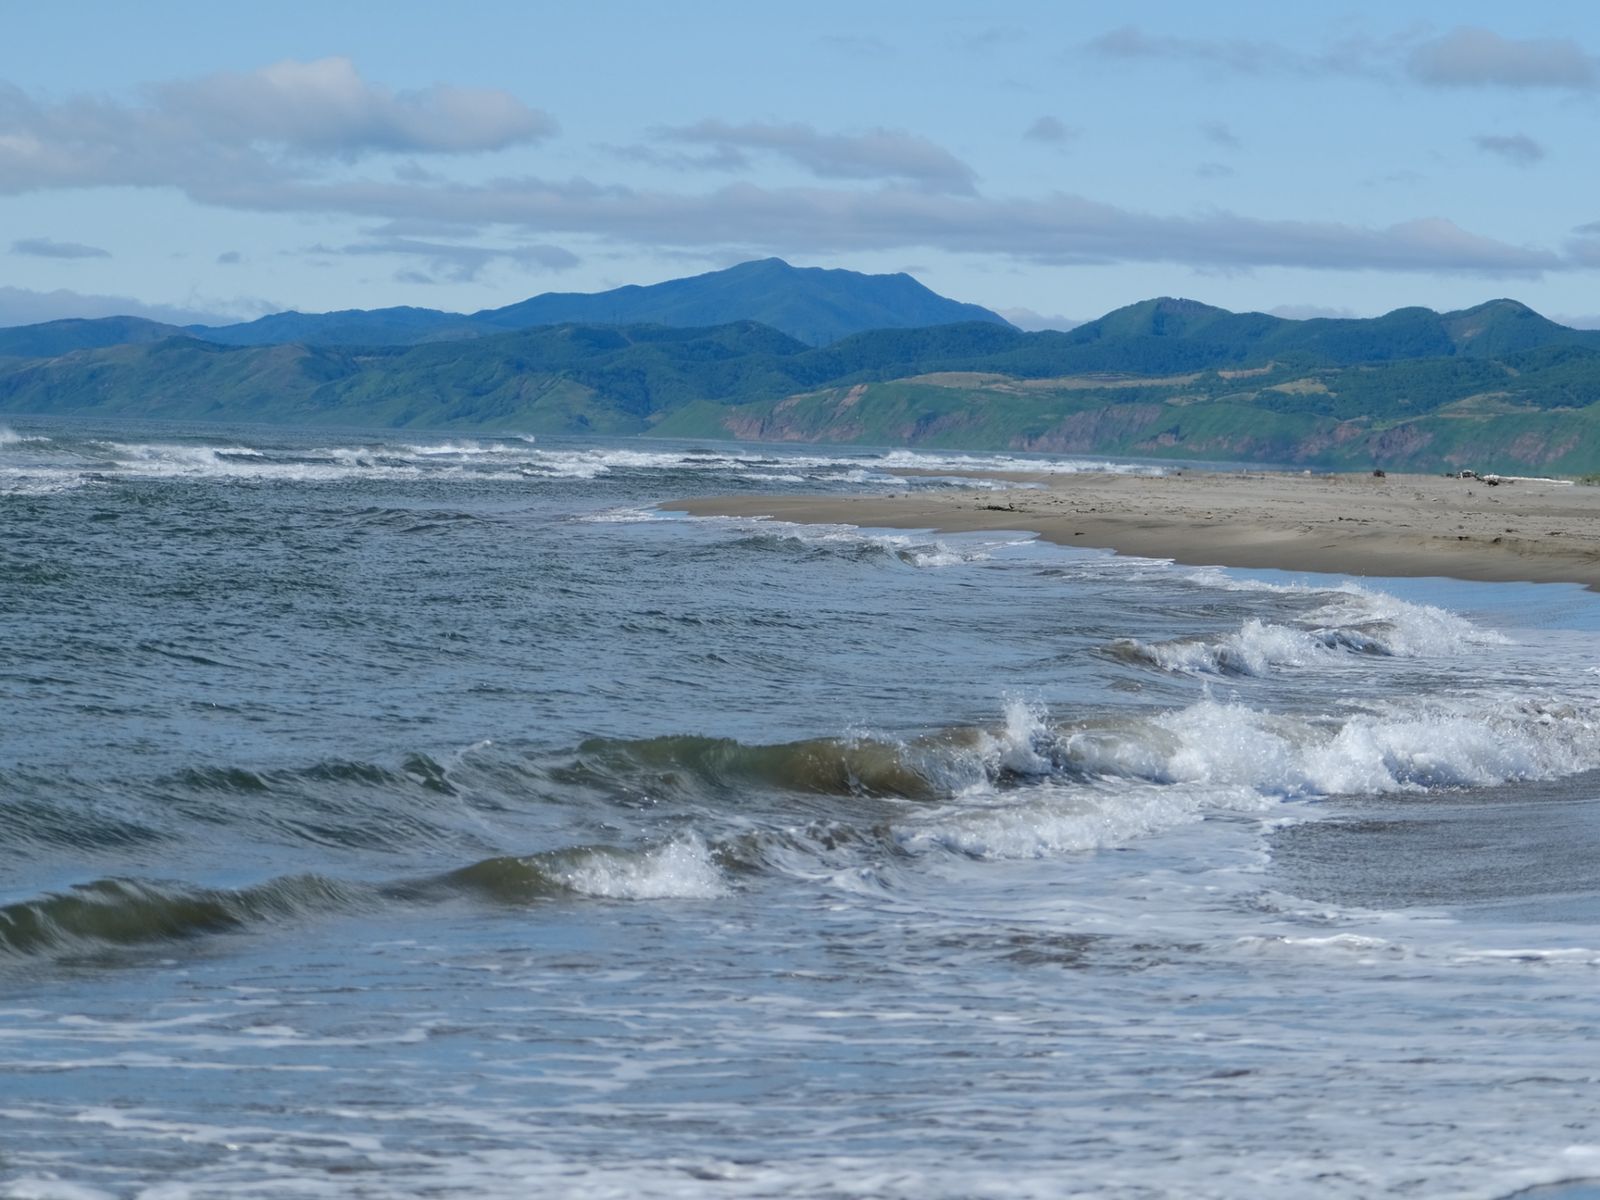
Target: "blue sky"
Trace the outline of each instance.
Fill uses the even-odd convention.
[[[435,4],[282,1],[272,4],[27,5],[8,12],[0,78],[0,324],[128,311],[172,319],[250,318],[264,312],[410,304],[471,312],[551,290],[586,291],[671,278],[775,254],[799,265],[910,272],[937,291],[1023,320],[1084,319],[1151,295],[1184,295],[1237,310],[1370,315],[1412,303],[1448,310],[1509,294],[1558,319],[1600,325],[1600,173],[1594,148],[1600,105],[1600,5],[1397,2],[1374,6],[998,3],[702,3],[474,4],[448,14]]]

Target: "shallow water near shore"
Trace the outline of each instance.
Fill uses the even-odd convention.
[[[1106,467],[1013,456],[15,421],[0,438],[0,1029],[0,1196],[1242,1196],[1577,1196],[1600,1171],[1596,986],[1600,971],[1600,597],[1573,586],[1344,579],[1185,567],[1044,545],[1019,532],[953,536],[673,516],[672,497],[722,491],[884,492],[973,486],[941,471]]]

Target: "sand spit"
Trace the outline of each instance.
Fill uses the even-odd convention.
[[[1034,486],[871,497],[805,496],[722,496],[674,501],[661,507],[700,516],[765,516],[786,521],[956,532],[990,530],[1030,530],[1051,541],[1185,563],[1373,576],[1436,576],[1495,581],[1575,582],[1600,591],[1600,488],[1552,480],[1514,479],[1492,485],[1481,479],[1409,475],[1310,474],[1174,470],[1159,476],[1094,473],[1063,475],[1004,473],[985,478]]]

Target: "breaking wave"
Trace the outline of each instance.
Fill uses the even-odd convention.
[[[10,483],[15,467],[0,469],[0,480],[10,490],[48,491],[117,479],[188,480],[318,484],[350,479],[404,480],[421,479],[589,481],[604,476],[631,476],[643,479],[717,477],[727,486],[816,484],[867,487],[948,486],[938,472],[1026,471],[1053,473],[1099,470],[1157,471],[1084,460],[1019,459],[1008,455],[938,455],[908,451],[795,453],[731,446],[683,448],[671,444],[570,448],[542,445],[527,434],[292,447],[273,443],[91,440],[52,446],[53,461],[29,464],[27,477]],[[51,443],[50,438],[20,435],[0,426],[0,449],[14,449],[26,443]],[[890,472],[903,471],[928,474],[929,479],[909,481]]]
[[[135,878],[106,878],[0,907],[0,957],[63,957],[284,925],[320,916],[470,898],[501,904],[524,904],[566,896],[613,900],[715,899],[728,891],[707,849],[697,841],[680,839],[638,850],[609,846],[579,847],[520,857],[494,857],[442,875],[384,884],[346,882],[316,873],[286,876],[244,888],[197,887]]]
[[[762,745],[698,735],[588,740],[559,753],[477,746],[443,763],[418,754],[396,769],[361,763],[325,763],[295,771],[258,772],[237,768],[197,768],[169,782],[189,793],[253,798],[210,811],[212,820],[256,821],[292,841],[344,847],[417,843],[432,852],[471,843],[452,839],[451,807],[485,813],[535,802],[609,806],[646,833],[638,845],[593,844],[483,857],[460,869],[386,883],[348,882],[322,874],[297,874],[234,890],[114,877],[0,907],[0,953],[56,956],[270,926],[331,913],[460,900],[519,905],[568,898],[622,901],[712,900],[729,894],[734,876],[814,875],[821,867],[943,852],[979,858],[1034,857],[1112,847],[1221,811],[1262,812],[1285,800],[1349,793],[1418,792],[1563,776],[1600,768],[1600,715],[1593,707],[1530,698],[1465,697],[1365,705],[1348,711],[1293,717],[1208,698],[1180,708],[1056,720],[1040,706],[1012,700],[997,724],[952,727],[909,738],[861,735]],[[151,834],[112,813],[111,843]],[[283,797],[298,788],[315,801],[298,813]],[[33,811],[28,840],[46,841]]]
[[[1435,606],[1412,603],[1352,585],[1325,594],[1329,600],[1289,624],[1249,617],[1232,633],[1188,636],[1156,642],[1122,638],[1107,645],[1106,652],[1121,660],[1181,674],[1263,676],[1280,667],[1305,668],[1330,664],[1341,654],[1409,658],[1460,656],[1487,645],[1504,644],[1504,636],[1480,628],[1465,618]]]

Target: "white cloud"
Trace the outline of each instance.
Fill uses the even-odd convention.
[[[193,191],[219,180],[245,186],[309,175],[319,159],[353,160],[369,153],[446,154],[496,150],[549,137],[555,130],[554,120],[504,92],[439,86],[399,94],[362,79],[348,59],[330,58],[308,63],[287,62],[246,74],[226,74],[147,88],[147,104],[126,104],[106,97],[76,96],[58,102],[35,99],[14,86],[0,84],[0,192],[17,193],[46,188],[112,186],[178,186]]]
[[[13,241],[11,248],[13,254],[62,259],[111,258],[110,252],[102,248],[74,242],[61,242],[42,237],[20,239]]]
[[[329,57],[309,62],[285,61],[248,73],[219,73],[198,80],[166,84],[151,89],[155,113],[184,122],[209,141],[237,147],[269,142],[297,154],[349,157],[372,151],[402,153],[459,153],[497,150],[550,137],[557,129],[551,116],[529,108],[506,91],[436,85],[425,89],[397,92],[363,79],[349,58]]]
[[[1382,227],[1213,212],[1179,215],[1139,211],[1064,192],[1018,198],[982,196],[971,168],[942,147],[909,132],[826,133],[805,124],[702,122],[657,132],[666,151],[741,159],[774,154],[826,182],[785,188],[742,181],[709,190],[635,187],[589,179],[502,178],[468,184],[416,169],[409,159],[364,176],[329,159],[403,144],[407,154],[489,148],[508,138],[534,139],[550,128],[537,114],[500,94],[443,89],[397,94],[363,81],[343,59],[152,89],[153,103],[139,108],[92,96],[47,103],[0,84],[0,191],[121,185],[175,188],[197,203],[242,211],[357,217],[374,225],[360,242],[322,254],[406,254],[430,276],[470,280],[490,261],[558,271],[574,263],[559,243],[576,236],[665,254],[830,256],[854,252],[939,250],[952,253],[999,255],[1030,263],[1172,263],[1203,271],[1236,272],[1271,266],[1532,277],[1594,263],[1589,241],[1572,242],[1561,251],[1502,242],[1435,216]],[[1244,63],[1263,61],[1262,43],[1250,43],[1218,57]],[[1159,51],[1190,53],[1197,42],[1156,39]],[[1130,29],[1122,40],[1137,48],[1150,40]],[[1061,131],[1041,117],[1035,129],[1050,137]],[[1212,140],[1232,132],[1217,125]]]

